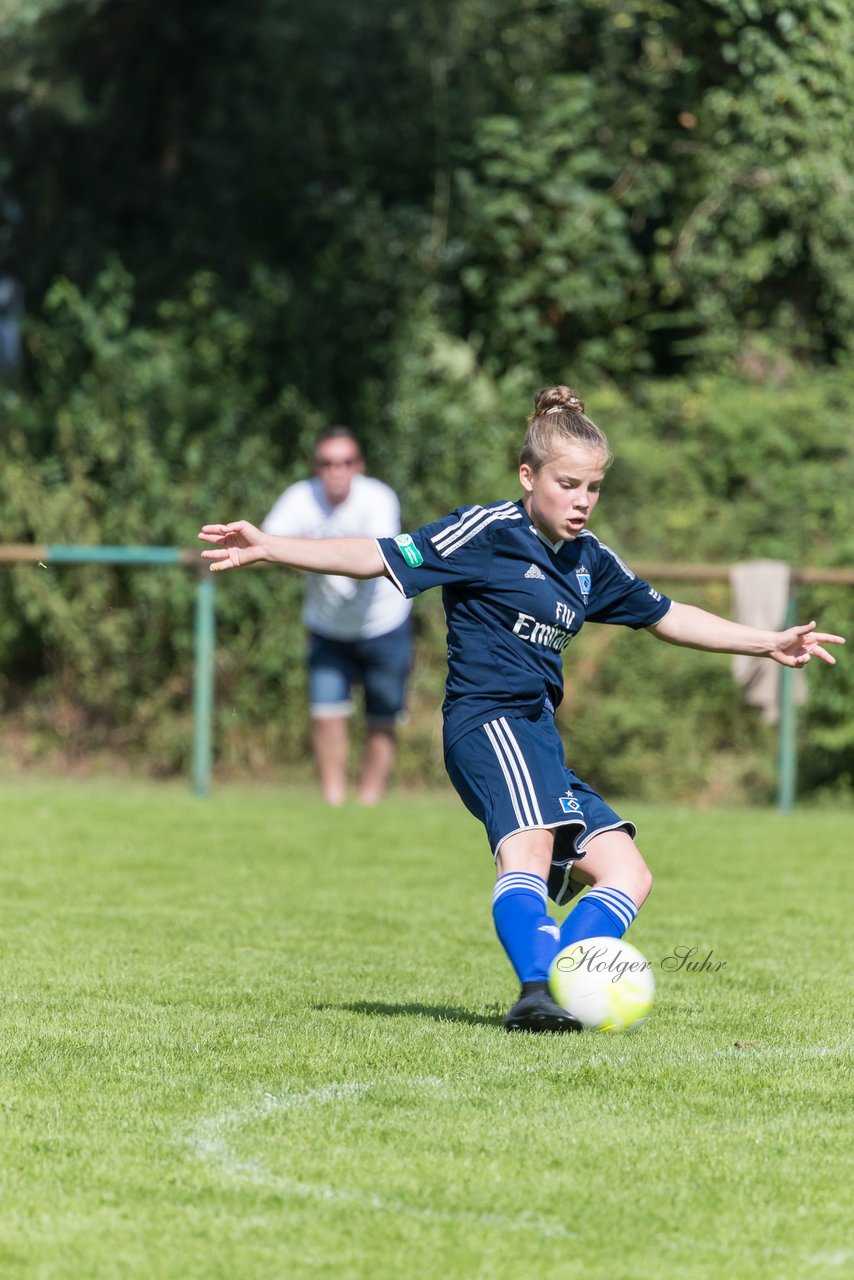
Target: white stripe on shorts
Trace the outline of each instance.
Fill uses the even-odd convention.
[[[522,828],[542,826],[544,822],[530,774],[519,745],[506,719],[502,718],[483,725],[497,758],[506,782],[516,818]]]
[[[537,795],[522,751],[508,721],[503,716],[496,725],[505,737],[507,746],[511,756],[514,756],[523,775],[529,800],[533,810],[535,824],[543,824],[544,820],[539,807]]]
[[[506,782],[511,801],[519,827],[523,828],[528,825],[520,809],[516,791],[513,784],[513,780],[499,748],[496,742],[494,732],[490,723],[486,723],[483,727],[494,750]]]

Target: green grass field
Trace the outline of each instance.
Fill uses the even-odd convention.
[[[200,800],[177,788],[116,783],[9,786],[0,790],[3,978],[0,1277],[151,1278],[512,1278],[805,1280],[854,1274],[850,889],[854,818],[843,812],[691,812],[623,806],[640,823],[640,843],[658,878],[652,897],[629,936],[655,964],[659,998],[649,1023],[635,1036],[507,1037],[500,1024],[517,986],[490,926],[491,867],[479,829],[452,796],[393,798],[378,811],[319,809],[313,795],[233,788]],[[676,947],[694,947],[721,969],[661,971]]]

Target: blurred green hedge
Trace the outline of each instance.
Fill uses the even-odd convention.
[[[291,386],[274,387],[259,355],[287,302],[271,279],[258,274],[239,311],[221,301],[215,276],[198,275],[180,302],[164,304],[148,327],[133,323],[133,280],[114,262],[86,296],[64,280],[53,285],[44,319],[32,322],[26,338],[34,370],[27,388],[0,385],[0,542],[194,545],[199,525],[212,519],[262,518],[284,485],[303,475],[310,436],[324,420],[318,407]],[[595,530],[627,559],[729,563],[763,555],[811,566],[854,566],[852,401],[854,370],[849,365],[813,373],[756,344],[740,375],[640,382],[626,392],[608,384],[580,387],[590,414],[608,431],[616,456],[596,517]],[[188,768],[194,575],[182,569],[24,566],[0,572],[0,704],[7,747],[21,763],[49,756],[67,765],[107,757],[161,776]],[[567,699],[559,715],[578,771],[611,793],[692,801],[766,801],[774,796],[775,732],[743,705],[726,657],[673,649],[640,633],[590,626],[567,653]],[[571,370],[488,374],[472,345],[444,333],[426,296],[397,337],[386,386],[357,423],[372,471],[396,487],[409,528],[469,501],[516,497],[515,461],[534,389],[551,381],[572,381]],[[307,777],[307,722],[298,576],[264,571],[218,579],[216,754],[219,769],[234,776]],[[809,700],[799,719],[801,791],[849,796],[854,788],[854,672],[845,653],[836,668],[809,670]],[[439,716],[444,670],[444,634],[438,592],[416,601],[417,649],[410,720],[401,734],[400,783],[429,785],[442,777]],[[802,589],[800,615],[831,631],[851,632],[851,589]],[[731,608],[726,584],[687,589],[661,581],[660,589],[725,613]]]

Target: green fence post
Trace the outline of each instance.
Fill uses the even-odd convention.
[[[192,779],[194,792],[201,795],[208,794],[211,788],[212,737],[212,718],[214,699],[215,594],[213,576],[206,566],[198,575],[195,605],[193,715]]]
[[[788,813],[793,808],[797,789],[797,711],[795,697],[795,681],[797,669],[789,667],[780,667],[779,709],[778,768],[778,810]],[[794,625],[797,613],[797,590],[793,588],[788,601],[784,629]]]

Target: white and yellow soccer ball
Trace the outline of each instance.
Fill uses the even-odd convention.
[[[654,1000],[655,983],[651,965],[637,949],[623,940],[609,937],[594,937],[573,944],[563,949],[555,958],[549,971],[549,984],[554,1000],[577,1018],[585,1030],[618,1031],[637,1029],[647,1017]]]

